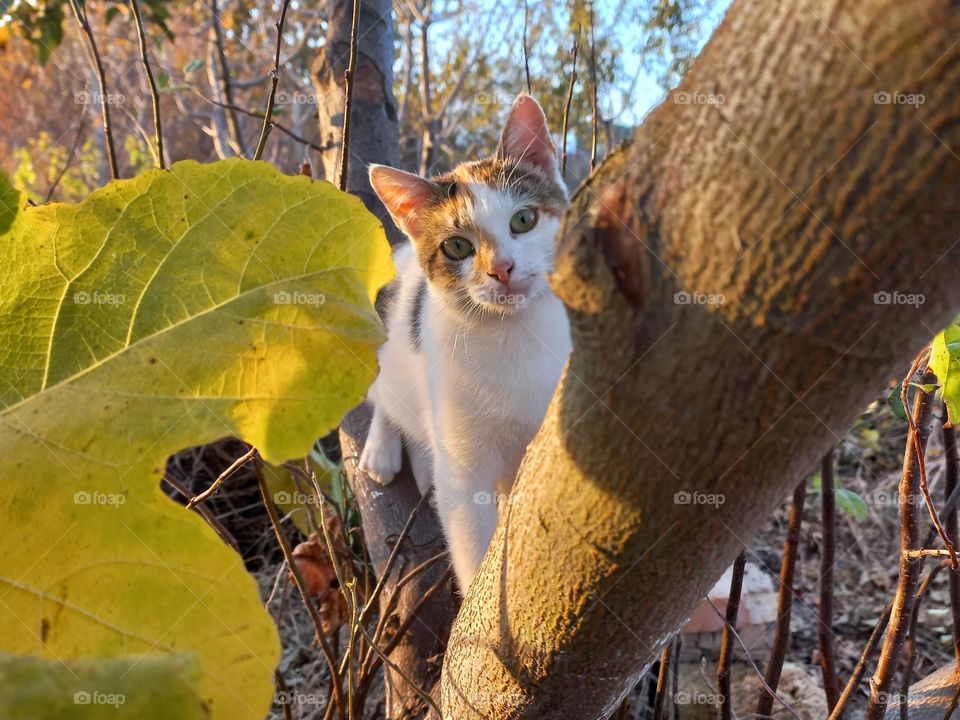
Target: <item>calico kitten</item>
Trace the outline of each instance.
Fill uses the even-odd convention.
[[[547,285],[546,274],[551,269],[554,240],[568,200],[542,109],[530,96],[520,95],[512,107],[494,158],[459,165],[452,172],[428,179],[385,166],[371,165],[370,182],[411,244],[396,249],[397,286],[388,319],[388,340],[379,352],[380,374],[369,392],[375,413],[359,466],[380,483],[389,483],[401,467],[401,438],[405,441],[419,488],[425,493],[431,484],[461,590],[467,591],[491,539],[497,520],[496,494],[510,490],[526,447],[539,428],[571,347],[566,311]]]

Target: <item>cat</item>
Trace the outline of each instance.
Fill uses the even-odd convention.
[[[389,484],[402,465],[401,439],[405,442],[418,488],[425,494],[433,484],[437,509],[461,592],[466,593],[491,540],[498,517],[496,496],[510,490],[526,447],[539,428],[570,350],[570,332],[564,307],[548,286],[555,237],[569,202],[542,108],[525,93],[513,103],[494,157],[460,165],[449,172],[429,179],[378,164],[369,168],[370,182],[396,223],[412,242],[394,249],[397,276],[387,324],[388,338],[378,353],[380,373],[367,395],[374,407],[371,428],[358,466],[377,482]]]

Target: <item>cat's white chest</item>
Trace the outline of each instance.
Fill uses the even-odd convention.
[[[545,294],[516,314],[502,318],[490,317],[466,334],[456,323],[438,317],[434,320],[440,391],[452,400],[451,406],[461,409],[461,420],[470,425],[473,432],[482,435],[504,432],[504,425],[516,425],[531,434],[538,428],[551,398],[570,350],[569,327],[563,306],[555,296]]]

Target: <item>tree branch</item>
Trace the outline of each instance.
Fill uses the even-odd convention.
[[[712,94],[724,102],[682,103],[675,93],[649,115],[629,147],[611,154],[575,197],[559,237],[553,287],[568,308],[574,349],[543,425],[528,450],[495,537],[452,630],[440,689],[447,719],[603,717],[612,712],[674,631],[790,489],[805,477],[906,359],[960,310],[960,288],[955,281],[960,219],[952,210],[960,184],[960,61],[960,18],[947,0],[916,6],[887,0],[737,1],[677,92]],[[874,101],[886,88],[909,88],[926,99],[915,107]],[[882,302],[889,291],[925,294],[922,307]],[[694,491],[707,501],[678,505],[675,494]]]

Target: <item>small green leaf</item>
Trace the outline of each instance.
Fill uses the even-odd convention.
[[[157,84],[159,89],[164,89],[168,86],[170,81],[170,77],[168,73],[161,71],[157,77]]]
[[[907,416],[903,406],[901,395],[901,385],[897,383],[891,390],[887,398],[887,402],[895,416],[902,421],[907,421]]]
[[[938,378],[942,391],[942,398],[947,408],[950,424],[956,424],[960,419],[960,320],[950,325],[934,339],[931,349],[931,357],[929,363],[929,367]]]
[[[850,490],[842,488],[836,488],[835,493],[836,506],[855,520],[861,521],[867,518],[869,514],[869,507],[865,500],[858,494]]]
[[[811,492],[816,493],[821,492],[822,488],[822,478],[821,473],[818,469],[814,474],[811,479]]]
[[[196,59],[189,62],[184,66],[183,70],[184,74],[188,75],[198,70],[204,66],[204,60]]]

